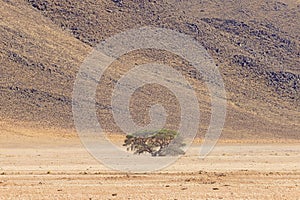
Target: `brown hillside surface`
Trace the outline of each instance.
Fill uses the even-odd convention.
[[[228,101],[228,112],[222,137],[229,139],[299,139],[300,125],[300,71],[299,66],[300,44],[299,39],[300,27],[299,22],[300,6],[298,1],[235,1],[177,1],[173,0],[163,1],[112,1],[92,0],[74,1],[7,0],[0,2],[1,21],[0,26],[1,83],[0,87],[1,95],[0,103],[1,107],[0,118],[4,123],[24,122],[29,126],[36,126],[44,128],[74,128],[71,108],[73,84],[80,65],[88,54],[97,43],[119,32],[148,25],[173,29],[191,35],[203,45],[214,59],[219,68],[225,82]],[[172,66],[186,76],[196,89],[199,99],[202,118],[199,135],[203,136],[208,125],[210,117],[209,97],[204,83],[198,75],[192,73],[187,63],[180,58],[165,52],[158,53],[152,50],[145,50],[126,54],[112,65],[105,77],[107,85],[99,85],[97,97],[99,119],[104,122],[106,130],[112,132],[118,131],[113,122],[108,99],[115,82],[123,74],[134,65],[154,61],[159,61]],[[137,94],[136,99],[145,99],[133,101],[133,109],[140,109],[141,115],[135,116],[142,124],[147,122],[147,107],[154,102],[162,102],[172,114],[170,122],[176,123],[178,110],[171,94],[157,86],[149,90],[144,88]]]
[[[1,93],[1,119],[5,121],[8,120],[31,122],[45,126],[57,126],[59,125],[68,126],[72,123],[71,104],[71,95],[73,82],[80,63],[91,48],[75,39],[69,34],[63,31],[48,19],[42,16],[23,2],[6,2],[0,1],[1,20],[0,24],[1,32],[1,83],[0,87]]]

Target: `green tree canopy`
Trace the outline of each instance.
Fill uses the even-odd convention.
[[[153,156],[162,156],[171,155],[173,156],[180,155],[184,154],[184,151],[180,148],[186,145],[183,142],[183,138],[180,136],[178,132],[172,130],[164,129],[160,129],[162,130],[154,131],[147,131],[136,133],[129,135],[127,135],[125,140],[123,146],[127,146],[127,150],[130,151],[134,151],[135,154],[149,153]]]

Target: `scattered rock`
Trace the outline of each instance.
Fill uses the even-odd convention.
[[[224,173],[215,173],[216,176],[221,177],[225,177],[227,175]]]
[[[272,72],[267,72],[268,84],[273,87],[274,87],[276,93],[280,94],[279,95],[287,97],[291,99],[295,99],[295,100],[299,99],[300,87],[300,75],[297,75],[290,72],[284,72],[282,71],[278,72],[270,71]]]
[[[199,29],[197,25],[192,23],[186,23],[189,28],[191,31],[196,33],[199,34]]]
[[[252,67],[257,66],[257,65],[252,58],[248,57],[244,55],[234,55],[233,58],[233,62],[243,67],[251,68]]]
[[[121,0],[112,0],[117,6],[122,7],[123,5],[123,1]]]

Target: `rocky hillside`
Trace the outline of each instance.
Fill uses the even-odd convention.
[[[297,0],[265,1],[234,1],[164,0],[160,1],[148,0],[85,0],[81,1],[39,0],[6,0],[1,2],[0,41],[1,69],[0,78],[1,104],[0,120],[9,122],[18,121],[31,122],[32,126],[73,128],[71,105],[73,83],[81,63],[95,45],[109,37],[128,29],[149,25],[177,30],[193,37],[203,45],[214,59],[219,68],[225,82],[228,100],[228,112],[223,137],[236,139],[263,138],[299,138],[300,125],[300,4]],[[208,96],[200,76],[190,69],[187,63],[181,59],[167,53],[148,50],[132,53],[123,57],[114,65],[116,70],[112,70],[106,75],[107,85],[98,87],[98,101],[99,119],[106,122],[106,130],[111,131],[118,131],[113,122],[108,100],[103,98],[103,93],[109,93],[120,75],[132,65],[158,60],[174,67],[187,77],[197,89],[203,115],[203,122],[198,135],[202,136],[208,125],[210,112]],[[177,113],[176,102],[170,103],[167,98],[173,95],[162,89],[153,87],[150,93],[142,89],[139,93],[148,101],[136,101],[135,108],[147,108],[149,102],[161,102],[168,107],[169,113]],[[142,123],[146,123],[148,119],[146,114],[138,117]],[[146,113],[146,109],[141,109],[140,113]]]

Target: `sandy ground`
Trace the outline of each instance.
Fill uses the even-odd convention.
[[[103,165],[92,157],[83,146],[75,133],[65,130],[51,130],[29,129],[2,124],[0,138],[0,199],[300,199],[300,141],[263,141],[256,143],[249,141],[220,141],[211,153],[204,159],[200,159],[198,155],[199,149],[199,144],[193,144],[189,151],[175,163],[162,170],[150,173],[130,173],[114,171]],[[120,144],[123,140],[118,136],[110,136],[116,144]]]
[[[199,145],[193,145],[187,154],[172,165],[163,170],[150,173],[129,173],[113,171],[95,160],[85,149],[78,140],[67,138],[56,138],[48,139],[29,137],[25,135],[5,138],[2,134],[0,142],[0,199],[299,199],[300,195],[300,143],[274,144],[253,144],[247,143],[241,144],[219,143],[207,158],[201,160],[198,156]]]

